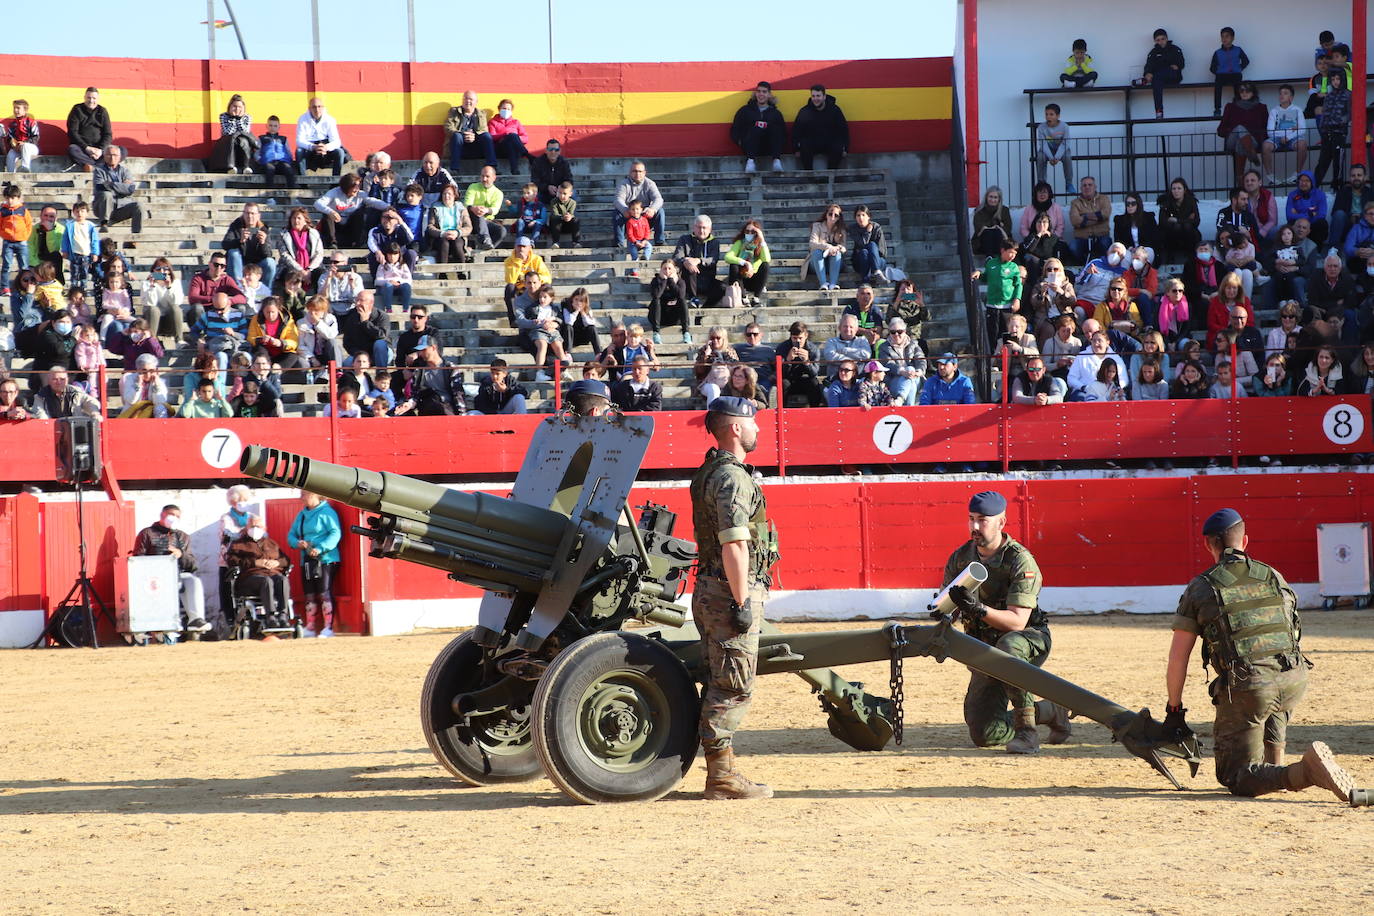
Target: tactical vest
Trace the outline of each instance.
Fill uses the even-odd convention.
[[[1222,677],[1228,679],[1244,679],[1255,662],[1266,659],[1276,659],[1286,669],[1301,662],[1297,618],[1288,614],[1277,574],[1268,566],[1241,555],[1240,561],[1220,562],[1203,574],[1215,592],[1216,606],[1212,616],[1199,619],[1203,638],[1203,662],[1214,666]]]
[[[740,464],[730,453],[717,449],[712,449],[692,480],[690,491],[693,509],[693,523],[698,549],[698,573],[724,578],[718,534],[720,528],[714,505],[706,499],[706,484],[728,464]],[[777,533],[766,515],[766,500],[760,488],[754,483],[753,511],[749,523],[751,539],[749,551],[749,574],[752,582],[769,583],[771,567],[779,560]]]

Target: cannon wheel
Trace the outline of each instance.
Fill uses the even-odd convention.
[[[697,751],[700,699],[694,682],[682,662],[664,645],[636,634],[617,632],[588,636],[559,653],[537,685],[533,707],[534,744],[546,774],[569,796],[588,804],[655,800],[673,789],[691,767]]]
[[[531,742],[528,708],[473,718],[465,723],[452,712],[451,701],[456,694],[481,687],[482,649],[472,642],[470,631],[453,639],[432,663],[422,690],[421,703],[421,724],[428,744],[438,761],[456,777],[474,786],[526,781],[540,776],[540,764]]]

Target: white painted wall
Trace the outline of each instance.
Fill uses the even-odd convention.
[[[1085,39],[1100,76],[1099,85],[1121,85],[1139,76],[1156,28],[1165,28],[1185,53],[1184,82],[1212,81],[1208,63],[1219,42],[1219,28],[1230,24],[1251,61],[1245,76],[1256,79],[1302,79],[1295,87],[1301,96],[1313,70],[1312,57],[1320,30],[1331,29],[1339,41],[1350,42],[1351,0],[1250,0],[1245,5],[1201,4],[1171,0],[1149,4],[1117,4],[1092,11],[1080,3],[1052,2],[1029,5],[1009,0],[978,0],[980,137],[984,140],[1029,139],[1027,98],[1022,89],[1058,86],[1057,77],[1076,37]],[[1086,93],[1037,98],[1037,109],[1051,99],[1063,107],[1065,121],[1123,118],[1122,93]],[[1166,114],[1211,116],[1212,90],[1166,92]],[[1137,126],[1137,136],[1214,131],[1214,122]],[[1133,117],[1152,117],[1152,104],[1148,90],[1132,94]],[[1074,134],[1119,137],[1125,133],[1119,126],[1087,127]],[[1007,190],[1013,204],[1025,204],[1023,188],[1014,183]],[[1274,103],[1277,89],[1262,89],[1262,102]],[[1374,41],[1373,19],[1366,41]],[[1062,177],[1054,186],[1062,191]]]

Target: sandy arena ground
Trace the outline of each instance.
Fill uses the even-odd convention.
[[[1243,801],[1217,790],[1208,759],[1187,792],[1177,792],[1092,723],[1080,724],[1072,742],[1026,759],[969,747],[959,712],[966,671],[954,663],[907,662],[908,744],[879,753],[857,753],[832,739],[805,685],[788,675],[764,678],[739,747],[749,774],[776,787],[771,803],[700,802],[704,769],[700,759],[681,789],[650,805],[588,807],[572,803],[545,780],[497,789],[462,788],[432,758],[418,729],[418,696],[425,670],[452,633],[393,638],[5,653],[0,663],[4,753],[0,787],[0,913],[446,912],[539,913],[1055,912],[1322,913],[1374,911],[1374,809],[1349,810],[1320,790]],[[1374,784],[1374,615],[1308,612],[1306,644],[1317,663],[1308,698],[1289,734],[1291,751],[1325,739],[1355,774]],[[1052,670],[1128,706],[1162,706],[1166,620],[1118,617],[1055,620]],[[1196,675],[1186,698],[1202,737],[1210,737],[1210,707]],[[850,676],[886,685],[885,663],[854,668]]]

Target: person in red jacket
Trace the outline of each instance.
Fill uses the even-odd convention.
[[[234,307],[241,308],[248,302],[243,290],[228,272],[227,254],[223,251],[212,254],[207,269],[194,275],[191,281],[188,298],[191,308],[190,320],[193,325],[203,314],[205,310],[213,301],[217,293],[222,292],[226,293]]]

